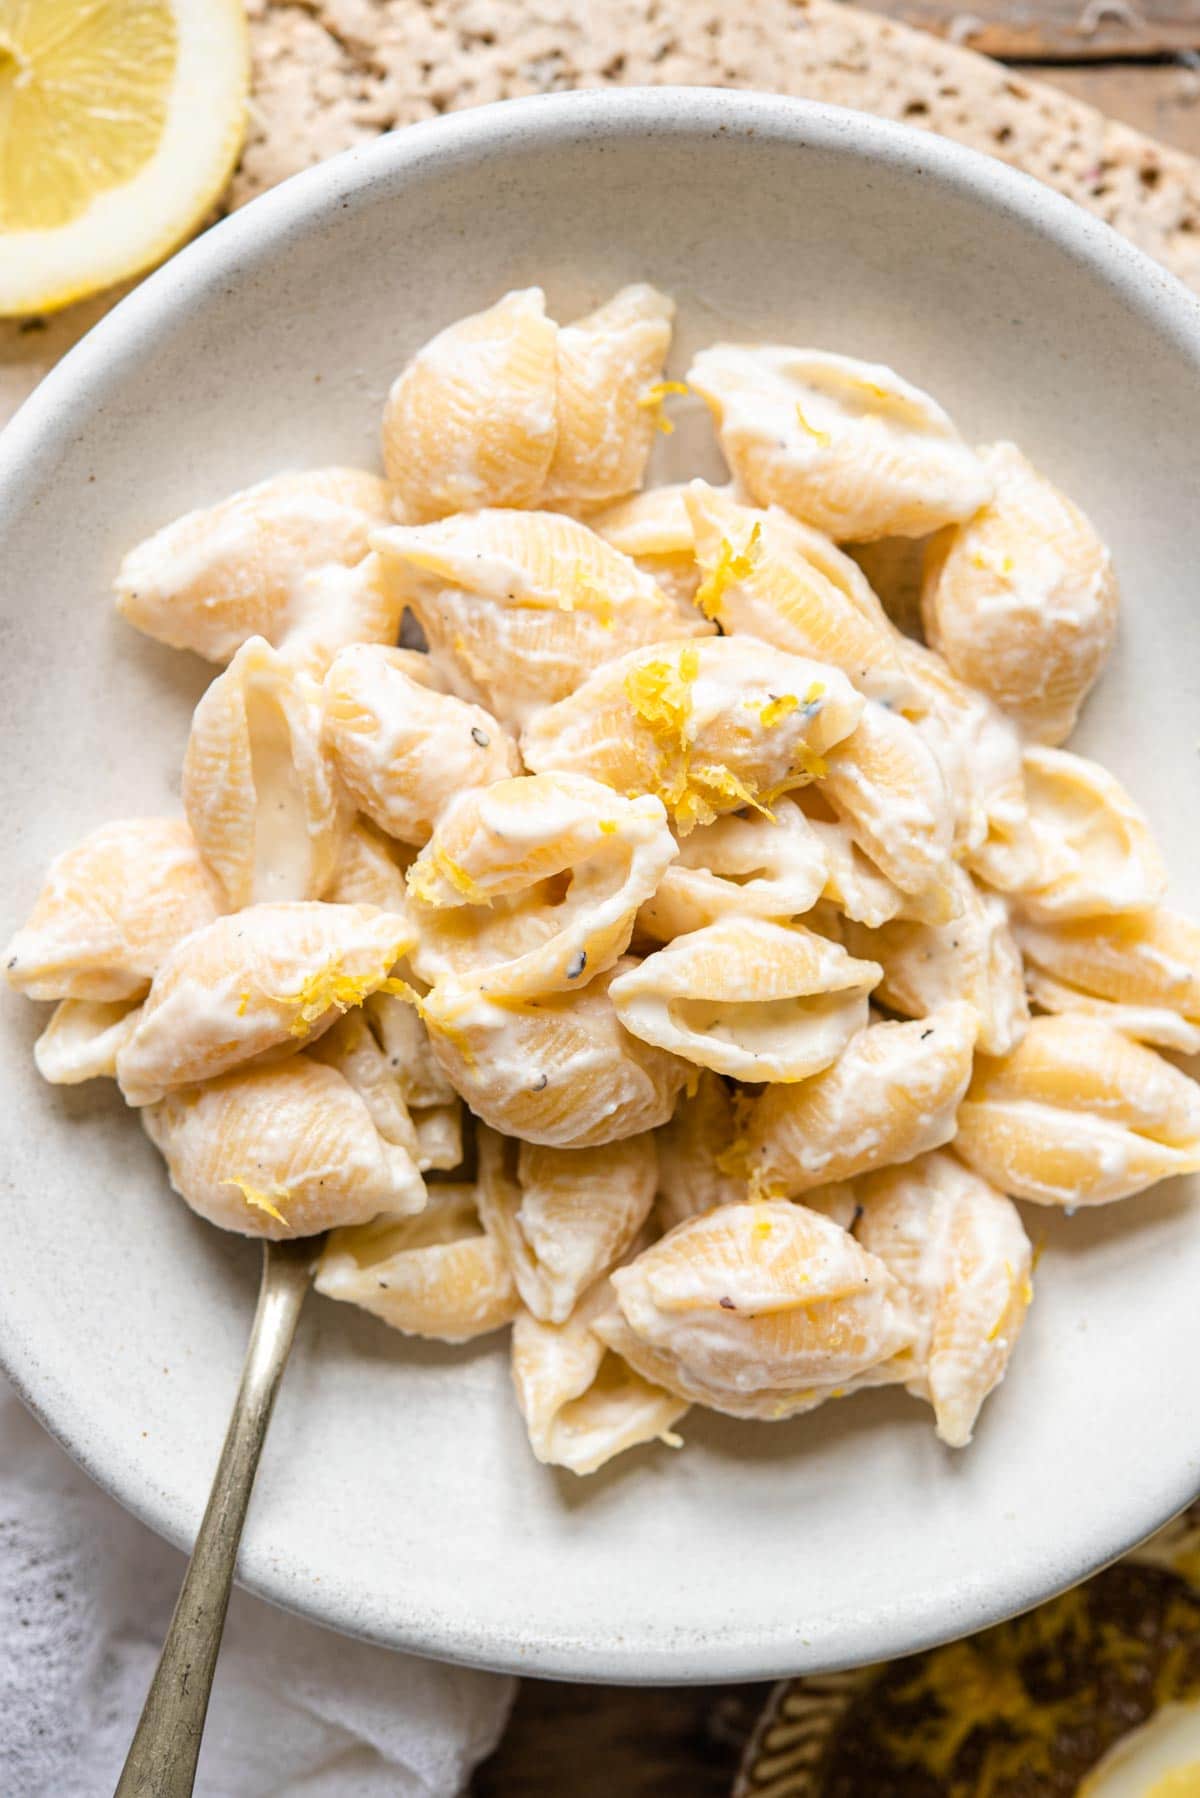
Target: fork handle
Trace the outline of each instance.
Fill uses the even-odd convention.
[[[311,1276],[312,1253],[297,1254],[298,1245],[265,1243],[260,1291],[238,1392],[208,1501],[159,1660],[114,1798],[187,1798],[192,1793],[207,1710],[244,1521],[275,1397]]]

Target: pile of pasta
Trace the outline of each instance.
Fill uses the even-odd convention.
[[[961,1446],[1008,1363],[1031,1298],[1032,1246],[1014,1199],[1068,1208],[1117,1200],[1200,1165],[1200,1089],[1158,1050],[1200,1050],[1200,928],[1161,903],[1166,874],[1143,816],[1112,774],[1061,747],[1113,643],[1118,596],[1109,556],[1089,521],[1008,442],[972,450],[937,403],[887,368],[816,350],[720,343],[698,354],[683,383],[663,379],[674,307],[650,286],[630,286],[572,325],[555,324],[538,289],[516,292],[434,337],[397,376],[383,415],[384,476],[343,468],[284,474],[170,524],[126,556],[116,586],[120,613],[149,635],[222,666],[195,711],[183,772],[183,816],[108,823],[59,858],[8,954],[8,979],[55,1010],[35,1053],[49,1081],[115,1077],[190,1207],[223,1228],[273,1239],[328,1231],[317,1286],[406,1332],[457,1342],[510,1325],[515,1392],[536,1456],[580,1473],[673,1430],[690,1404],[771,1421],[872,1386],[899,1385],[930,1405],[942,1440]],[[671,403],[709,409],[732,479],[644,488],[648,457]],[[398,647],[406,613],[426,648]]]

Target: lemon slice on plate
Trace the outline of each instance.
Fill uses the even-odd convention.
[[[196,227],[228,181],[245,133],[248,82],[247,37],[240,0],[0,0],[0,316],[50,311],[157,263]]]

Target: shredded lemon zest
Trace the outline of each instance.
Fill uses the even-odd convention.
[[[420,903],[432,906],[437,904],[438,872],[431,858],[418,858],[407,871],[406,884],[409,894]]]
[[[441,882],[447,884],[457,893],[471,903],[490,906],[493,901],[461,866],[441,850],[434,849],[419,857],[408,870],[406,881],[409,894],[419,902],[435,909],[447,903],[441,895]]]
[[[809,780],[817,780],[825,777],[828,772],[828,763],[824,757],[810,748],[807,744],[800,742],[795,747],[794,754],[798,772],[803,773]]]
[[[423,1015],[423,1001],[421,996],[409,982],[399,977],[390,977],[381,983],[375,990],[379,992],[394,995],[413,1005],[419,1015]]]
[[[812,425],[805,415],[798,401],[795,407],[797,419],[801,429],[823,447],[827,447],[832,440],[830,433]]]
[[[270,996],[275,1002],[295,1007],[295,1013],[290,1024],[290,1034],[299,1038],[307,1037],[314,1025],[333,1007],[341,1014],[359,1005],[371,993],[383,987],[390,990],[387,972],[409,948],[412,939],[405,938],[384,952],[375,968],[361,974],[353,975],[345,972],[338,957],[307,978],[296,991]]]
[[[794,694],[784,694],[761,705],[758,709],[759,719],[765,728],[773,728],[800,706],[800,700]]]
[[[682,650],[677,663],[662,659],[651,661],[631,671],[625,678],[625,691],[635,713],[660,738],[670,738],[672,748],[686,748],[692,705],[691,686],[699,671],[699,654],[694,645]]]
[[[596,618],[603,628],[609,630],[613,629],[613,604],[610,596],[581,559],[576,559],[572,569],[573,592],[559,591],[557,596],[560,609],[570,612],[575,610],[577,605]]]
[[[237,1188],[248,1205],[265,1213],[286,1227],[288,1220],[271,1200],[276,1199],[287,1201],[292,1196],[288,1188],[275,1185],[266,1190],[257,1187],[247,1180],[239,1177],[230,1177],[220,1184]]]
[[[673,422],[666,416],[662,403],[668,395],[685,395],[690,391],[686,383],[672,380],[661,380],[646,387],[637,397],[636,403],[638,407],[652,412],[654,427],[664,434],[672,434],[675,428]]]
[[[613,835],[618,831],[619,827],[617,820],[605,819],[598,820],[598,829],[602,835]]]
[[[245,1016],[252,1001],[252,994],[248,991],[243,991],[239,996],[239,1000],[237,1008],[236,1015],[240,1018]]]
[[[692,685],[699,671],[699,652],[693,644],[683,648],[676,663],[665,658],[653,660],[631,671],[625,678],[625,692],[636,717],[649,728],[658,745],[660,761],[654,792],[672,815],[678,828],[686,835],[695,827],[710,824],[724,813],[748,805],[773,822],[774,817],[762,795],[723,763],[692,764]]]
[[[723,764],[706,764],[691,771],[690,779],[698,786],[707,789],[721,799],[734,801],[733,809],[742,806],[749,806],[771,822],[777,822],[767,803],[748,785]],[[696,795],[702,801],[707,801],[707,794]],[[720,813],[713,807],[714,817]],[[721,810],[731,809],[727,804]]]
[[[727,537],[721,537],[715,565],[697,590],[694,603],[711,620],[719,620],[721,602],[728,585],[746,578],[753,572],[761,554],[761,523],[756,521],[742,550],[736,553]]]

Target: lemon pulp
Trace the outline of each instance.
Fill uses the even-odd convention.
[[[81,215],[97,193],[126,182],[152,157],[162,137],[179,48],[175,20],[166,0],[0,0],[0,227],[9,230],[54,229]]]
[[[248,44],[241,0],[0,0],[0,316],[52,310],[147,268],[162,258],[201,223],[232,173],[245,132],[248,83]]]

